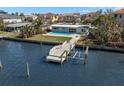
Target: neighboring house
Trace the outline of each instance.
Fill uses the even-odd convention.
[[[0,19],[2,19],[4,23],[17,23],[22,22],[22,18],[19,16],[8,14],[0,14]]]
[[[9,32],[20,32],[21,29],[27,25],[31,25],[31,23],[13,23],[15,24],[10,24],[6,25],[6,26],[5,30]]]
[[[57,14],[51,13],[47,13],[45,14],[40,14],[40,16],[42,19],[43,24],[45,25],[49,25],[53,23],[57,23],[59,19],[59,15]]]
[[[37,16],[32,14],[26,14],[28,15],[24,15],[25,19],[25,21],[27,21],[32,22],[32,21],[37,19]]]
[[[118,10],[114,12],[113,11],[113,15],[122,26],[124,26],[124,9],[119,9],[121,10]]]
[[[48,13],[44,14],[40,14],[40,16],[43,20],[43,24],[47,25],[46,24],[48,25],[58,23],[64,23],[73,24],[80,23],[80,19],[81,19],[80,13],[72,13],[58,14],[51,13]]]
[[[81,16],[81,20],[84,21],[89,20],[87,21],[93,20],[94,17],[98,17],[96,16],[96,12],[89,12],[91,13],[83,14]]]
[[[58,22],[59,18],[59,16],[57,15],[53,15],[52,19],[52,23]]]
[[[87,36],[89,33],[89,27],[90,29],[91,25],[67,25],[53,24],[55,25],[51,25],[52,31],[59,32],[73,33],[81,34]]]
[[[61,14],[59,17],[59,23],[66,23],[75,24],[80,22],[80,16],[81,18],[80,13],[64,13],[66,14]]]
[[[45,13],[47,14],[42,14],[42,16],[44,24],[48,24],[46,25],[58,22],[59,16],[57,14],[51,13]]]

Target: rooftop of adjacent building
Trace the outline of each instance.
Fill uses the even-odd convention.
[[[122,9],[120,9],[113,12],[115,14],[124,14],[124,8]]]
[[[23,17],[14,15],[8,14],[0,14],[0,18],[5,19],[21,19]]]
[[[6,27],[20,27],[28,25],[30,25],[32,24],[28,22],[24,22],[22,23],[15,23],[6,25]]]
[[[92,26],[90,25],[73,25],[61,24],[54,24],[50,26],[55,27],[66,27],[71,28],[69,27],[76,28],[86,26]]]

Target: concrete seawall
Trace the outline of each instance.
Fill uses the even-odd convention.
[[[120,53],[124,53],[124,49],[119,48],[115,48],[103,46],[95,45],[97,46],[85,45],[76,45],[77,48],[83,48],[83,46],[89,46],[89,50],[95,50],[102,51],[115,52]],[[18,38],[14,38],[4,37],[1,39],[6,40],[14,41],[21,42],[30,43],[41,44],[41,41],[31,40],[22,39]],[[42,44],[53,45],[57,45],[62,43],[54,42],[47,42],[49,41],[45,42],[47,41],[42,41]]]

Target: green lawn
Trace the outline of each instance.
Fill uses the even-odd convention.
[[[61,42],[68,41],[72,38],[68,37],[64,37],[52,36],[45,36],[41,34],[39,34],[32,37],[26,39],[32,40],[43,41],[56,42]]]
[[[58,42],[61,42],[68,41],[72,38],[68,37],[64,37],[50,36],[44,36],[41,34],[39,34],[32,37],[28,38],[25,39],[40,41],[42,40],[43,41]],[[18,32],[10,32],[0,31],[0,36],[4,36],[12,38],[16,38],[20,35],[19,34]]]
[[[19,36],[19,33],[17,32],[10,32],[0,31],[0,36],[4,36],[8,37],[15,38]]]

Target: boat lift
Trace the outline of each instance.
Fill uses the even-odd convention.
[[[85,65],[88,61],[88,54],[89,46],[86,46],[86,49],[83,45],[83,51],[75,51],[75,44],[72,49],[71,47],[69,51],[65,50],[66,51],[62,52],[60,56],[56,55],[51,55],[47,56],[47,61],[50,61],[59,63],[63,64],[64,61],[68,62],[69,59],[74,60],[76,59],[78,62],[80,60],[81,62],[82,60]]]
[[[70,58],[72,60],[83,61],[83,62],[85,65],[88,61],[88,54],[89,46],[86,46],[85,51],[83,46],[83,52],[79,51],[75,51],[71,54],[69,54],[71,55],[66,58]]]
[[[85,51],[84,52],[84,48],[83,46],[83,50],[82,52],[78,51],[75,52],[75,47],[76,43],[79,39],[81,37],[73,37],[69,42],[65,41],[63,44],[54,46],[52,49],[50,49],[49,53],[46,58],[46,61],[60,63],[62,64],[64,61],[68,61],[68,58],[82,60],[84,60],[84,64],[88,63],[87,62],[88,52],[89,47],[87,46]],[[81,53],[83,52],[83,58],[81,58]],[[73,54],[75,55],[72,55]]]

